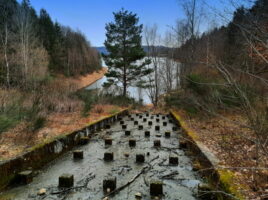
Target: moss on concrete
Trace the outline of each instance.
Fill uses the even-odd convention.
[[[24,170],[23,168],[31,167],[34,169],[39,168],[45,164],[49,162],[59,156],[61,154],[50,154],[45,156],[41,155],[44,151],[48,151],[44,148],[49,148],[53,146],[56,141],[66,139],[73,136],[71,135],[75,133],[76,132],[72,132],[70,133],[66,133],[53,138],[48,139],[43,142],[36,145],[27,149],[26,153],[23,154],[12,160],[21,159],[28,159],[30,160],[27,160],[27,164],[20,166],[19,171]],[[16,172],[15,174],[14,171],[8,171],[0,173],[1,176],[0,181],[0,191],[7,187],[16,176]],[[108,119],[115,116],[125,112],[129,109],[128,108],[108,116],[107,116],[100,119],[96,121],[90,123],[80,129],[81,130],[82,130],[90,126],[98,123],[106,119]],[[33,160],[30,159],[32,158],[37,158]],[[1,169],[1,163],[0,165],[0,171]],[[5,161],[8,162],[12,162],[10,161]]]
[[[180,124],[180,125],[185,132],[186,132],[189,137],[190,135],[190,138],[196,141],[197,140],[199,140],[199,136],[190,128],[189,128],[187,124],[177,112],[173,111],[171,111],[171,113]]]
[[[245,188],[244,186],[235,184],[235,174],[229,170],[225,169],[217,169],[217,166],[212,166],[215,173],[218,174],[218,179],[216,183],[214,179],[210,179],[210,177],[208,177],[210,181],[208,182],[213,185],[217,185],[219,182],[222,189],[229,194],[234,196],[234,200],[235,199],[243,200],[246,199],[243,195],[240,190],[241,188]],[[176,111],[171,110],[171,113],[173,116],[181,126],[182,128],[185,132],[188,137],[195,143],[200,143],[199,138],[197,133],[187,126],[187,124],[182,118]],[[218,195],[218,199],[227,199],[226,196]],[[207,155],[201,150],[203,149],[198,149],[204,154],[202,155]],[[210,160],[210,157],[206,159]],[[214,162],[209,162],[212,163]]]
[[[220,184],[223,189],[224,190],[232,195],[236,198],[242,200],[246,199],[245,198],[241,193],[239,188],[243,188],[243,186],[241,185],[237,185],[234,180],[235,178],[235,174],[229,170],[225,169],[218,169],[217,171],[219,175],[219,178]]]

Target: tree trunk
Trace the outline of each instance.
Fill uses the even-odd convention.
[[[126,66],[124,66],[124,69],[123,74],[124,72],[123,77],[123,96],[126,97],[127,95],[127,86],[126,73]]]
[[[7,23],[5,26],[5,39],[4,50],[4,54],[6,65],[6,80],[7,86],[9,89],[10,85],[10,71],[8,59],[7,54],[8,37]]]

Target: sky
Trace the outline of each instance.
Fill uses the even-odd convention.
[[[54,21],[58,21],[61,25],[69,26],[75,30],[79,30],[84,33],[93,46],[103,46],[103,42],[105,41],[105,24],[109,22],[113,21],[113,13],[123,8],[124,8],[137,14],[140,19],[140,23],[147,25],[157,24],[160,34],[164,35],[166,31],[170,30],[170,27],[175,25],[176,20],[184,18],[183,10],[178,0],[31,0],[31,4],[38,12],[42,8],[46,9]],[[223,6],[218,1],[222,0],[206,0],[211,7],[222,10]],[[201,27],[205,29],[207,20],[205,19]],[[211,8],[207,7],[203,10],[207,11]]]

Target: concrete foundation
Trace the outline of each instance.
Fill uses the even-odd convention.
[[[19,173],[18,172],[17,178],[18,176],[18,183],[24,185],[31,183],[33,179],[33,172],[30,170],[25,170],[27,171],[23,171]]]
[[[154,147],[161,147],[161,141],[159,140],[154,140]]]
[[[111,125],[110,124],[106,124],[105,127],[106,129],[110,129],[111,127]]]
[[[63,187],[68,188],[73,187],[74,183],[74,176],[71,174],[62,174],[59,178],[59,182],[58,187]]]
[[[169,164],[172,165],[178,165],[178,157],[174,155],[170,155],[172,156],[169,156]]]
[[[105,146],[112,145],[112,139],[110,138],[106,138],[105,141]]]
[[[125,136],[130,136],[131,135],[131,131],[130,130],[126,130],[125,132]]]
[[[90,139],[88,138],[90,137],[85,136],[87,137],[82,137],[79,139],[79,143],[80,145],[84,145],[88,144]]]
[[[83,159],[83,151],[81,150],[77,150],[73,151],[73,159]]]
[[[145,161],[145,155],[143,154],[136,154],[136,163],[144,163]]]
[[[105,179],[103,181],[103,189],[104,193],[109,193],[115,190],[116,188],[116,184],[117,180],[116,182],[116,177],[113,177]]]
[[[104,155],[104,161],[113,161],[114,159],[114,153],[112,152],[105,152]]]
[[[170,138],[171,134],[169,131],[166,131],[165,133],[165,137],[168,138]]]
[[[145,137],[150,137],[150,131],[145,131]]]
[[[131,147],[135,147],[136,145],[136,140],[134,139],[130,139],[129,142],[129,146]]]
[[[162,196],[163,194],[163,182],[161,181],[151,181],[150,186],[150,195],[153,196]]]

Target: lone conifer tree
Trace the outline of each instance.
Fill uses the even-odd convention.
[[[104,60],[108,67],[108,71],[106,75],[109,81],[105,83],[106,86],[121,83],[123,87],[123,96],[127,96],[127,87],[135,83],[138,79],[151,73],[153,71],[146,68],[146,65],[150,63],[150,60],[146,59],[139,62],[135,61],[143,59],[146,55],[142,47],[142,38],[141,36],[143,25],[138,25],[139,19],[136,14],[123,9],[116,13],[113,13],[115,22],[113,22],[106,24],[106,35],[105,46],[108,51],[108,55],[103,55]]]

